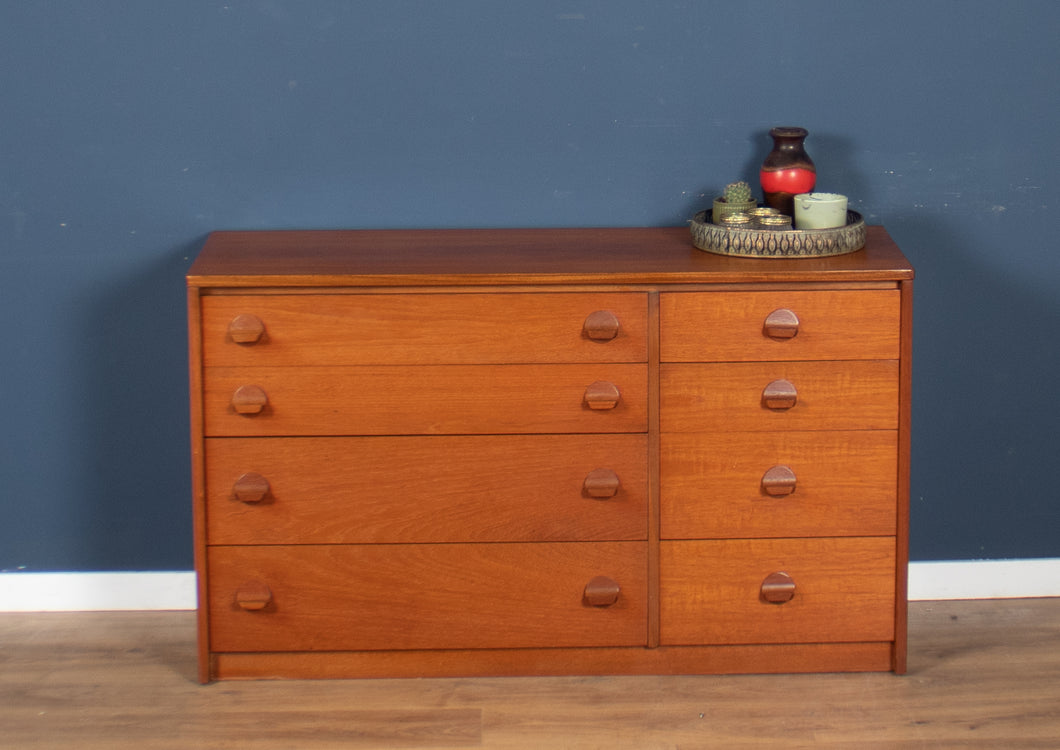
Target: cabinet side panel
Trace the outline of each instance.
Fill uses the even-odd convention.
[[[912,337],[913,303],[913,280],[901,281],[902,304],[901,327],[899,426],[897,498],[896,594],[894,651],[892,669],[901,675],[906,672],[907,634],[910,489],[911,433]]]
[[[201,302],[198,287],[188,286],[187,293],[190,428],[190,452],[192,487],[194,562],[197,575],[198,623],[198,668],[200,681],[207,682],[210,678],[208,629],[208,615],[205,567],[206,563],[205,470],[202,397],[203,379],[202,374]]]
[[[647,523],[649,544],[647,564],[648,586],[648,644],[651,649],[659,646],[660,621],[659,562],[660,551],[659,547],[662,497],[661,493],[660,400],[659,396],[660,390],[660,296],[657,292],[649,295],[648,330],[648,348],[649,356],[648,379],[649,394],[648,401],[648,447],[647,451],[648,469],[648,514]]]

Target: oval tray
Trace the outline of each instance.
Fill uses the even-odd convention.
[[[819,257],[852,253],[865,246],[865,225],[863,217],[857,211],[847,210],[847,226],[827,229],[777,231],[753,229],[734,229],[711,223],[711,210],[697,212],[690,223],[693,243],[697,249],[716,254],[743,257],[768,258],[784,258]]]

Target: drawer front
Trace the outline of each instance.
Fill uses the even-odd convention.
[[[897,429],[899,372],[898,362],[893,360],[850,362],[791,362],[703,364],[663,364],[660,373],[660,423],[662,432]],[[778,396],[790,387],[794,387],[794,399]]]
[[[890,641],[894,636],[895,600],[895,539],[891,537],[874,538],[695,541],[663,542],[660,557],[660,638],[663,645],[718,644],[744,644]],[[764,600],[763,585],[775,573],[785,573],[795,585],[792,597],[782,604]],[[780,582],[769,588],[780,594],[785,590]]]
[[[207,368],[204,374],[204,422],[207,436],[439,434],[645,432],[647,427],[647,365],[609,364],[605,365],[506,365],[502,366],[334,367]],[[246,404],[248,391],[254,395],[257,412],[241,414],[236,403]]]
[[[431,364],[625,362],[645,362],[647,354],[647,296],[641,293],[507,293],[499,294],[248,295],[203,297],[202,301],[204,362],[211,366],[286,365]]]
[[[214,547],[209,549],[210,650],[215,652],[268,651],[623,646],[646,645],[646,544],[641,542],[602,542],[598,543],[390,545],[255,547]],[[619,584],[617,599],[609,606],[593,606],[585,600],[586,585],[598,576],[606,576]],[[260,609],[243,609],[243,603]]]
[[[854,291],[664,293],[660,297],[660,347],[662,360],[679,362],[718,361],[877,359],[895,359],[899,357],[900,293],[896,290]]]
[[[740,433],[672,433],[661,435],[661,538],[668,539],[895,535],[896,531],[897,477],[897,433],[893,431]]]
[[[207,539],[209,544],[234,544],[635,540],[647,539],[647,440],[645,435],[535,435],[525,436],[314,438],[210,438],[206,447]]]

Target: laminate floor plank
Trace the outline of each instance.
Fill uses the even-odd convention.
[[[4,750],[117,750],[223,748],[266,750],[322,750],[334,748],[504,748],[682,750],[690,748],[1060,748],[1060,599],[919,602],[910,604],[909,673],[738,676],[507,678],[397,680],[196,682],[194,613],[160,612],[0,614],[0,747]]]

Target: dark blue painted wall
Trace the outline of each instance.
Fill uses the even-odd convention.
[[[915,560],[1060,556],[1060,513],[1055,482],[1060,271],[1056,193],[1060,5],[1052,1],[732,2],[579,0],[507,3],[494,0],[402,1],[245,0],[164,2],[40,0],[0,3],[0,469],[0,570],[181,569],[191,568],[183,273],[206,233],[218,228],[632,225],[680,225],[728,180],[753,177],[769,146],[766,130],[777,123],[806,126],[821,188],[847,193],[871,223],[884,223],[917,266],[912,553]]]

